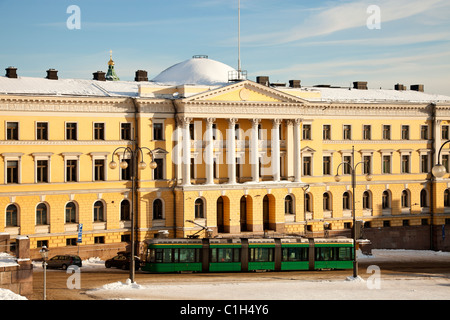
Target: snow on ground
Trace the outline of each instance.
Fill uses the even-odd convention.
[[[450,300],[450,270],[445,274],[399,274],[395,276],[383,277],[383,270],[378,270],[374,267],[366,272],[360,272],[358,279],[334,277],[329,279],[305,280],[300,277],[279,279],[274,272],[272,277],[262,278],[258,280],[239,281],[236,279],[228,281],[211,281],[199,283],[190,282],[154,283],[154,277],[148,282],[142,280],[138,283],[132,283],[129,279],[124,282],[117,282],[106,284],[99,288],[87,291],[88,295],[101,299],[172,300],[277,300],[344,300],[348,299],[371,300]],[[365,256],[359,252],[358,261],[375,266],[380,262],[435,261],[450,261],[450,252],[421,251],[411,250],[373,250],[372,256]],[[98,268],[104,269],[104,262],[98,258],[91,258],[83,261],[82,271],[87,269]],[[26,299],[5,289],[0,289],[0,300]],[[42,271],[42,262],[35,262],[35,271]]]

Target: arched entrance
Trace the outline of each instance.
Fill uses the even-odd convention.
[[[248,208],[247,204],[247,200],[246,196],[242,196],[240,200],[240,230],[241,232],[248,231],[247,228],[247,210]]]
[[[219,197],[217,200],[216,210],[217,214],[217,230],[219,233],[223,233],[224,231],[224,201],[223,197]]]
[[[275,230],[275,200],[273,196],[271,195],[265,195],[263,199],[263,229],[266,230]],[[272,221],[271,223],[271,219],[272,217]]]

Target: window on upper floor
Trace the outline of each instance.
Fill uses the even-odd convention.
[[[409,126],[407,125],[402,125],[402,129],[401,134],[402,140],[409,140],[410,138]]]
[[[331,125],[324,125],[323,128],[323,140],[331,140]]]
[[[121,140],[132,140],[131,129],[131,123],[121,123]]]
[[[371,140],[371,126],[369,125],[363,125],[363,140]]]
[[[7,140],[19,140],[19,123],[17,122],[7,122],[6,125],[6,136]]]
[[[76,140],[78,139],[77,132],[77,123],[71,122],[67,122],[66,125],[66,140]]]
[[[37,122],[36,125],[36,140],[48,140],[48,123],[46,122]]]
[[[389,125],[383,125],[383,140],[391,140],[391,126]]]
[[[94,140],[105,140],[105,124],[103,123],[94,123]]]
[[[343,128],[343,140],[351,140],[352,138],[351,125],[344,125]]]

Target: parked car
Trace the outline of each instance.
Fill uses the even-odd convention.
[[[105,267],[108,268],[114,267],[116,268],[120,268],[124,270],[129,269],[130,267],[130,258],[131,256],[128,252],[128,254],[121,252],[119,254],[112,258],[105,261]],[[135,270],[139,270],[141,262],[139,258],[135,256]]]
[[[77,267],[82,267],[82,261],[80,257],[76,255],[57,255],[46,261],[48,262],[47,263],[47,268],[61,268],[65,271],[69,266],[74,265],[79,266]]]

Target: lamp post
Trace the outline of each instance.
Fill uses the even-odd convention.
[[[432,173],[435,177],[440,178],[442,178],[447,172],[446,167],[441,164],[440,163],[440,158],[441,152],[443,148],[446,144],[450,143],[450,140],[448,140],[442,144],[439,150],[437,159],[437,163],[432,169]]]
[[[356,257],[356,222],[355,203],[355,199],[356,177],[356,169],[358,165],[364,163],[363,161],[356,164],[354,164],[354,145],[352,148],[352,162],[354,165],[346,162],[342,162],[337,168],[337,172],[335,178],[336,182],[340,182],[342,178],[339,174],[339,168],[343,165],[347,165],[350,170],[352,179],[352,207],[353,225],[352,229],[353,237],[353,276],[355,279],[358,275],[358,265]],[[373,177],[369,174],[366,174],[366,180],[371,181]]]
[[[120,147],[115,150],[112,155],[112,160],[109,164],[109,167],[113,170],[117,168],[117,164],[114,160],[114,156],[118,150],[123,149],[123,159],[119,165],[121,169],[125,169],[128,167],[128,163],[124,160],[125,158],[125,154],[127,153],[131,155],[131,164],[130,171],[132,182],[132,190],[131,219],[131,240],[130,267],[130,277],[131,283],[134,283],[135,273],[135,213],[137,193],[137,167],[141,170],[145,169],[148,165],[143,161],[144,153],[143,149],[146,149],[151,155],[152,160],[149,166],[152,170],[156,168],[158,164],[154,161],[153,152],[149,148],[136,146],[134,150],[129,147]],[[139,159],[139,153],[141,157],[139,164],[137,163]]]
[[[44,270],[43,277],[43,300],[46,300],[46,268],[47,264],[46,262],[48,258],[48,254],[49,250],[46,246],[42,246],[41,250],[39,251],[43,260],[43,266]]]

